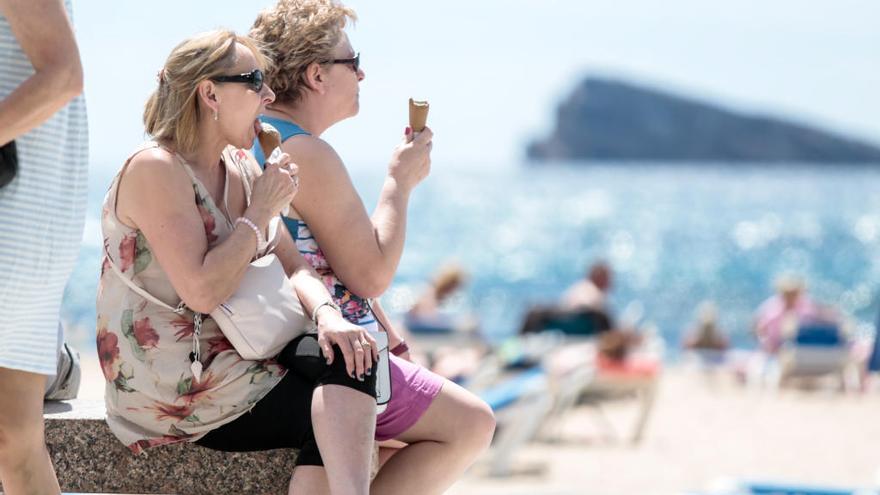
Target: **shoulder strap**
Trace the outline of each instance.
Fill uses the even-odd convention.
[[[125,277],[123,273],[109,254],[105,245],[104,252],[105,256],[114,273],[133,291],[145,299],[159,306],[178,314],[185,312],[185,305],[182,300],[177,309],[160,300],[132,282],[129,278]]]
[[[223,150],[223,155],[224,159],[233,164],[238,170],[242,177],[243,186],[245,191],[246,202],[246,206],[249,206],[251,202],[252,190],[251,182],[254,180],[249,170],[247,170],[248,167],[242,165],[238,159],[234,156],[233,152],[234,148],[229,146]],[[237,153],[242,150],[236,150]]]
[[[261,116],[260,120],[274,126],[278,130],[281,135],[281,139],[282,143],[293,136],[302,135],[312,135],[294,122],[284,119],[268,116]],[[266,160],[268,157],[262,149],[259,139],[254,139],[253,153],[255,158],[260,167],[264,169]]]

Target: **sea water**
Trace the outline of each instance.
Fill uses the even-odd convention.
[[[712,300],[718,305],[720,324],[740,347],[753,345],[750,329],[754,309],[773,292],[773,279],[783,272],[802,274],[814,298],[835,306],[852,319],[857,332],[870,332],[877,315],[880,268],[880,167],[698,163],[604,163],[554,164],[433,164],[431,175],[411,196],[405,251],[394,283],[382,301],[394,315],[409,308],[439,265],[455,261],[469,273],[468,285],[451,302],[451,311],[468,312],[479,318],[482,333],[495,342],[515,332],[525,311],[535,303],[552,303],[598,259],[609,261],[615,271],[610,303],[615,313],[655,327],[674,349],[702,300]],[[81,254],[67,290],[62,315],[83,351],[92,352],[95,318],[94,303],[101,249],[99,211],[110,176],[93,177],[87,223]],[[352,177],[371,213],[385,174],[384,163],[352,168]]]

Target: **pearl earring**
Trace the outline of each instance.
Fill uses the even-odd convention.
[[[219,116],[218,114],[218,110],[216,109],[214,109],[213,118],[214,121],[218,121]]]

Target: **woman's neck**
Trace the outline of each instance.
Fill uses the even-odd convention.
[[[330,127],[335,123],[320,111],[321,107],[314,101],[306,98],[296,104],[286,103],[275,103],[268,105],[264,114],[273,117],[291,121],[314,136],[319,137]]]
[[[200,126],[198,139],[198,143],[195,149],[187,152],[177,150],[191,167],[209,172],[220,165],[220,157],[227,144],[215,131],[207,128],[211,124]]]

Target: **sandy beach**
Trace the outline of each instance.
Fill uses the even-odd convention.
[[[750,390],[723,379],[709,384],[696,372],[674,367],[663,376],[655,407],[642,442],[636,446],[604,441],[594,411],[584,407],[574,410],[562,425],[567,441],[558,444],[534,443],[521,451],[517,461],[527,470],[540,466],[545,470],[539,474],[524,474],[505,479],[486,478],[476,468],[449,493],[456,494],[665,494],[680,494],[690,490],[706,489],[723,478],[784,481],[828,485],[870,487],[878,481],[880,462],[872,444],[880,437],[880,424],[876,420],[880,397],[875,393],[866,395],[844,394],[829,390],[786,390],[781,392]],[[617,431],[625,432],[632,419],[633,402],[608,406],[606,413]]]
[[[831,389],[768,391],[747,389],[723,378],[710,383],[694,371],[675,366],[665,371],[643,441],[636,446],[611,438],[592,407],[576,407],[559,425],[564,441],[552,443],[535,442],[521,449],[516,456],[514,477],[502,478],[487,477],[485,465],[478,465],[448,492],[453,495],[476,494],[498,495],[639,494],[676,494],[708,488],[722,478],[737,478],[785,481],[831,485],[870,487],[880,480],[880,459],[872,446],[880,436],[880,422],[875,420],[880,409],[880,394],[842,394]],[[623,436],[630,429],[635,413],[635,402],[623,399],[602,407],[616,434]],[[98,399],[103,396],[103,383],[96,357],[85,355],[83,361],[84,374],[80,397]]]

